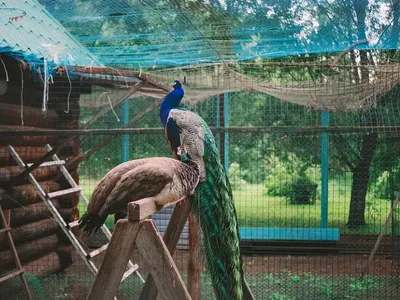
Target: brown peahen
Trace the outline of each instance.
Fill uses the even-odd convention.
[[[101,180],[95,188],[85,214],[81,217],[79,227],[89,234],[94,230],[97,231],[105,221],[108,215],[112,214],[116,214],[116,219],[126,216],[126,209],[129,202],[149,197],[153,197],[158,205],[162,205],[177,200],[182,197],[193,193],[199,181],[199,172],[198,167],[194,162],[190,161],[183,162],[171,158],[161,157],[154,157],[134,160],[123,163],[110,170]]]

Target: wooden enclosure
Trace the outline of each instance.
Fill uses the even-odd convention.
[[[22,170],[18,167],[8,151],[8,145],[12,145],[26,163],[34,163],[46,153],[44,146],[49,143],[54,147],[63,140],[63,136],[41,136],[19,135],[13,136],[7,135],[0,138],[0,201],[1,205],[9,219],[9,223],[12,229],[11,233],[22,263],[26,271],[33,274],[46,274],[56,272],[68,267],[72,262],[71,254],[72,248],[31,184],[25,179],[19,180],[14,187],[7,186],[7,181],[21,173]],[[78,128],[79,113],[79,99],[82,89],[74,87],[75,82],[69,83],[64,73],[54,77],[54,84],[50,85],[47,105],[47,109],[43,112],[43,82],[35,76],[29,65],[2,54],[2,59],[8,74],[8,81],[5,91],[0,97],[0,129],[19,132],[49,129],[73,129]],[[33,173],[45,191],[50,192],[62,189],[67,184],[57,177],[57,167],[35,169]],[[67,195],[53,200],[56,207],[67,222],[77,219],[79,215],[77,205],[79,200],[77,195]],[[0,269],[13,268],[13,258],[7,245],[0,236]],[[60,158],[67,160],[72,158],[79,154],[79,140],[75,139],[60,151]],[[79,179],[76,167],[72,172],[75,180]]]

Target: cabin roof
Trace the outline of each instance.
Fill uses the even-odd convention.
[[[68,32],[66,28],[60,23],[36,0],[0,0],[0,20],[1,24],[0,45],[0,54],[4,53],[26,61],[32,65],[38,64],[42,66],[44,58],[52,65],[98,66],[100,65],[94,56]]]

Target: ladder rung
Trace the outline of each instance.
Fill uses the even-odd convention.
[[[5,227],[7,228],[0,229],[0,234],[10,231],[12,229],[9,227]]]
[[[96,256],[106,250],[108,246],[108,243],[95,250],[89,253],[87,256],[88,259],[92,258]]]
[[[136,264],[134,265],[125,272],[121,280],[121,282],[124,280],[134,272],[138,270],[138,265]]]
[[[56,161],[50,161],[42,163],[39,167],[47,167],[60,165],[64,165],[65,163],[65,161],[63,160],[60,160]],[[31,163],[28,163],[27,166],[29,167],[34,164]]]
[[[63,190],[50,193],[47,194],[50,199],[56,198],[63,195],[71,194],[74,193],[79,192],[83,189],[80,187],[73,187],[75,188],[71,188]]]
[[[71,228],[75,227],[79,225],[79,220],[78,220],[68,223],[68,227]]]
[[[17,270],[5,276],[0,278],[0,283],[12,278],[21,274],[25,271],[21,269],[22,270]]]

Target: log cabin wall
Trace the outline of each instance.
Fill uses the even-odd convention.
[[[0,128],[18,131],[42,129],[71,129],[78,128],[80,87],[80,83],[69,79],[64,72],[59,72],[54,78],[54,84],[50,85],[49,92],[48,111],[42,113],[43,95],[43,85],[39,76],[38,80],[30,66],[5,55],[1,56],[6,68],[0,68]],[[3,208],[9,216],[12,233],[21,261],[26,266],[26,271],[35,274],[45,274],[57,272],[69,266],[72,262],[71,255],[72,247],[51,215],[31,184],[26,180],[18,183],[11,194],[0,188],[0,200]],[[64,138],[60,136],[33,136],[17,135],[15,136],[0,137],[0,178],[10,178],[16,175],[21,171],[8,152],[7,145],[13,145],[25,163],[32,163],[46,153],[44,146],[48,143],[54,147]],[[68,187],[64,181],[57,178],[57,168],[48,168],[38,169],[32,173],[38,180],[45,191],[49,192],[58,190]],[[77,219],[79,215],[77,207],[79,199],[76,195],[55,199],[54,204],[67,222]],[[12,256],[7,244],[0,236],[0,269],[14,268]],[[62,150],[59,156],[67,161],[79,153],[79,142],[77,138],[67,147]],[[79,178],[77,170],[71,170],[73,176],[77,182]],[[5,81],[8,74],[8,82]]]

